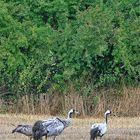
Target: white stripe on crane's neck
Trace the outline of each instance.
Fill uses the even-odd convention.
[[[74,110],[72,109],[68,112],[68,116],[67,119],[71,119],[74,112]]]
[[[108,115],[112,113],[111,112],[110,110],[107,110],[104,115],[105,115],[105,121],[106,125],[108,121]]]

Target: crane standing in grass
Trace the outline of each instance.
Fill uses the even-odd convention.
[[[104,115],[105,115],[105,122],[103,123],[96,123],[91,126],[90,135],[90,140],[95,140],[95,137],[97,140],[97,137],[101,137],[99,138],[101,139],[103,135],[107,132],[107,125],[108,115],[112,113],[111,112],[110,110],[107,110]]]
[[[67,119],[62,119],[58,118],[47,120],[43,120],[37,121],[34,125],[32,131],[33,129],[33,136],[34,140],[42,140],[40,139],[44,136],[49,137],[53,137],[53,140],[55,140],[56,136],[60,135],[63,131],[64,129],[70,125],[72,116],[73,114],[78,113],[78,112],[73,109],[72,109],[68,112],[68,116]]]

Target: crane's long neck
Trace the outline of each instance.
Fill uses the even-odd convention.
[[[105,122],[107,125],[108,119],[108,115],[106,113],[105,118]]]
[[[72,119],[72,114],[73,113],[69,112],[66,120],[66,126],[67,128],[70,124]]]

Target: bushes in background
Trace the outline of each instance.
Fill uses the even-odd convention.
[[[79,88],[86,84],[91,84],[95,88],[100,88],[106,86],[114,86],[120,83],[120,81],[126,82],[131,85],[138,84],[140,75],[140,38],[139,40],[140,32],[140,9],[139,11],[140,2],[136,0],[103,0],[99,1],[97,0],[87,0],[83,1],[77,0],[67,1],[69,0],[55,0],[51,1],[47,0],[37,1],[29,0],[20,1],[14,0],[4,0],[0,2],[0,81],[0,86],[5,86],[8,91],[13,91],[16,95],[21,94],[23,95],[29,93],[43,93],[48,91],[48,89],[61,90],[66,89],[71,82],[72,84]]]

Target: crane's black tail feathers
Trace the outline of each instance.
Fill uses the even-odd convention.
[[[42,133],[44,130],[44,126],[42,125],[42,121],[37,121],[34,125],[32,129],[33,135],[33,139],[36,140],[42,140],[42,136],[44,136],[44,134]],[[46,138],[47,140],[47,135],[49,132],[48,130],[46,136],[45,134]]]
[[[90,134],[90,140],[95,140],[96,137],[99,136],[99,132],[100,132],[98,128],[98,127],[91,129]]]
[[[33,139],[35,140],[39,140],[42,136],[41,129],[42,131],[42,121],[37,121],[34,125],[32,129],[33,135]]]

